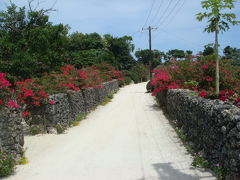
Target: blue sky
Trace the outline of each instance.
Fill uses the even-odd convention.
[[[197,22],[195,14],[202,11],[200,0],[40,0],[39,8],[48,8],[53,6],[58,11],[50,13],[50,20],[55,23],[59,23],[68,24],[71,28],[70,32],[79,31],[79,32],[88,33],[96,32],[102,35],[108,33],[116,36],[133,35],[135,45],[136,49],[144,49],[148,48],[148,31],[141,32],[143,25],[146,27],[150,25],[159,28],[153,31],[153,49],[157,49],[165,52],[171,49],[175,49],[192,50],[196,53],[202,50],[204,45],[209,43],[213,43],[214,35],[202,32],[207,22]],[[240,26],[231,27],[231,29],[220,36],[221,49],[228,45],[240,48]],[[236,8],[233,10],[237,15],[240,21],[240,2],[236,2]],[[27,5],[27,0],[11,0],[19,6]],[[1,10],[4,9],[8,0],[0,0],[0,6]],[[145,23],[150,11],[151,7],[153,7],[147,23]]]

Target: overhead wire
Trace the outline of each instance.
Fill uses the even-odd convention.
[[[158,27],[158,30],[161,30],[167,27],[172,21],[175,17],[181,10],[185,4],[186,0],[183,0],[183,2],[180,6],[178,10],[176,11],[174,10],[177,8],[173,8],[175,9],[172,11],[173,13],[175,11],[175,13],[172,17],[167,23],[166,25],[162,27],[163,28]],[[155,38],[160,35],[158,34],[153,37]],[[164,23],[161,24],[164,25]],[[176,7],[178,6],[174,6]]]
[[[156,25],[159,27],[166,22],[166,21],[173,13],[181,1],[182,0],[178,0],[177,2],[172,9],[171,11],[170,9],[170,11],[166,17],[165,16],[165,20],[164,18],[163,21],[158,24],[160,25]]]
[[[164,2],[163,4],[164,0],[160,0],[160,3],[155,14],[152,19],[152,21],[150,21],[150,24],[153,24],[156,18],[159,14],[161,11],[160,12],[162,5],[163,7]]]
[[[167,7],[163,13],[161,17],[160,15],[160,19],[157,21],[156,25],[160,23],[164,17],[164,14],[166,14],[171,6],[171,5],[173,1],[174,0],[170,0],[167,6]]]
[[[156,0],[153,0],[149,13],[145,22],[142,28],[145,27],[145,26],[147,23],[152,13],[153,8]]]
[[[181,10],[184,6],[186,2],[186,0],[183,0],[183,2],[178,11],[175,12],[175,13],[165,26],[164,25],[163,29],[167,27],[173,20],[176,16]]]

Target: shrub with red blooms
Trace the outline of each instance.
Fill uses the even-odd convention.
[[[0,106],[6,105],[7,107],[12,108],[18,108],[20,107],[17,102],[18,101],[13,100],[14,96],[14,91],[9,87],[11,87],[11,83],[5,78],[6,74],[4,73],[0,73]]]
[[[229,100],[235,103],[235,105],[239,106],[240,90],[240,71],[239,67],[234,66],[227,60],[221,60],[220,65],[220,87],[221,91],[219,95],[215,95],[215,61],[210,57],[205,57],[205,59],[198,58],[194,60],[172,61],[160,67],[154,71],[154,76],[150,83],[155,87],[153,94],[165,89],[176,88],[189,89],[194,90],[199,92],[197,96],[214,99],[218,98],[223,101]]]
[[[117,70],[113,67],[107,64],[102,64],[97,67],[93,66],[85,68],[80,70],[71,65],[66,65],[60,68],[59,72],[45,73],[41,78],[31,79],[27,79],[23,81],[15,82],[13,87],[9,81],[5,79],[5,74],[0,72],[0,106],[6,105],[10,108],[20,108],[20,105],[27,105],[27,108],[34,106],[40,106],[44,104],[55,104],[55,101],[48,101],[49,94],[64,92],[70,90],[77,91],[81,89],[92,87],[97,88],[101,88],[101,83],[115,79],[122,80],[122,72]],[[31,114],[26,111],[22,113],[22,117],[30,116]]]
[[[44,91],[44,87],[43,87],[35,82],[37,81],[30,79],[26,79],[25,81],[17,82],[15,83],[16,87],[17,101],[21,103],[22,104],[26,104],[29,106],[37,106],[37,107],[43,104],[46,104],[48,98],[48,94]]]
[[[167,71],[161,70],[156,69],[156,70],[152,71],[155,73],[153,78],[151,82],[151,86],[152,85],[155,87],[152,93],[152,95],[156,95],[159,92],[163,90],[171,89],[175,89],[179,88],[178,84],[170,77],[169,73],[165,72]]]
[[[31,116],[31,113],[27,111],[25,111],[21,113],[21,117],[26,117]]]
[[[116,71],[115,68],[107,64],[102,64],[97,67],[93,66],[89,67],[79,70],[74,67],[75,66],[70,65],[66,65],[62,67],[61,67],[59,72],[53,72],[49,74],[46,74],[42,77],[38,79],[38,84],[40,84],[44,87],[45,87],[48,93],[51,94],[62,92],[67,92],[65,91],[70,90],[77,91],[81,89],[85,89],[90,87],[97,88],[101,88],[101,84],[104,82],[110,81],[114,79],[121,79],[122,77],[122,72],[120,71]]]

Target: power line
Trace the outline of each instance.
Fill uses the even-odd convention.
[[[149,19],[151,14],[152,14],[153,7],[155,3],[156,0],[153,0],[153,3],[152,3],[150,11],[144,24],[143,26],[144,28],[147,23]]]
[[[157,11],[153,17],[151,22],[150,20],[150,24],[154,24],[153,23],[158,15],[159,15],[160,11],[161,8],[164,3],[163,4],[163,0],[160,0],[160,3],[158,7]]]
[[[176,12],[168,22],[163,28],[163,29],[167,27],[172,21],[181,10],[185,4],[186,0],[183,0],[183,2],[178,11],[176,11]]]
[[[168,18],[170,17],[177,7],[178,5],[181,1],[182,0],[178,0],[177,2],[169,13],[166,17],[158,26],[160,26],[165,23]]]
[[[165,10],[163,14],[157,22],[156,25],[159,24],[162,20],[164,16],[164,13],[165,15],[168,11],[168,10],[171,6],[173,0],[170,0],[168,4],[166,9]]]

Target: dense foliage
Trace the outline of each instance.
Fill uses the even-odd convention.
[[[61,66],[64,60],[64,56],[66,55],[65,47],[67,42],[68,27],[61,24],[54,25],[48,21],[49,17],[45,14],[49,11],[46,10],[32,11],[31,10],[27,11],[25,7],[19,8],[15,5],[11,3],[7,8],[7,11],[0,11],[0,64],[1,62],[0,71],[3,72],[7,72],[19,77],[25,78],[38,75],[43,72],[52,70]]]
[[[131,37],[127,36],[119,37],[114,37],[108,34],[101,37],[98,33],[84,34],[76,32],[69,34],[68,32],[69,28],[67,25],[59,24],[55,25],[49,21],[48,13],[52,11],[52,9],[44,9],[36,10],[30,6],[30,9],[23,7],[19,8],[11,2],[6,11],[0,11],[0,72],[9,73],[19,79],[23,79],[42,76],[43,72],[49,72],[57,70],[65,64],[71,64],[78,68],[81,68],[90,66],[105,62],[121,70],[126,69],[130,69],[135,63],[135,62],[131,54],[134,48]]]
[[[176,88],[181,88],[190,89],[198,92],[198,96],[209,98],[218,98],[224,101],[229,100],[233,101],[236,105],[240,106],[240,70],[238,66],[233,66],[229,60],[220,60],[220,94],[215,94],[215,68],[216,64],[213,57],[210,56],[194,60],[172,61],[160,67],[154,71],[155,74],[151,84],[155,86],[153,93],[154,94],[162,90]]]

